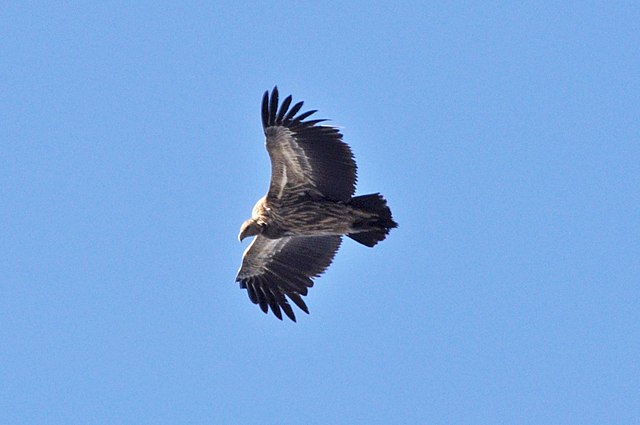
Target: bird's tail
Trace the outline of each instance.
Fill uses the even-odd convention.
[[[353,225],[353,229],[358,231],[347,234],[347,236],[364,245],[370,247],[385,239],[391,229],[395,228],[399,225],[393,220],[390,208],[387,206],[387,202],[379,193],[371,194],[354,197],[351,200],[350,205],[361,211],[374,215],[372,218],[356,220]]]

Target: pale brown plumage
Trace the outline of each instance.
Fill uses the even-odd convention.
[[[288,299],[308,314],[308,309],[302,298],[313,284],[313,278],[322,274],[331,263],[340,245],[342,234],[370,247],[385,238],[391,228],[397,227],[383,197],[377,193],[355,197],[356,167],[351,150],[342,140],[342,136],[336,128],[318,124],[326,120],[304,120],[317,111],[310,111],[297,115],[304,102],[299,102],[290,108],[292,97],[288,96],[278,108],[278,90],[275,86],[270,96],[265,92],[262,103],[262,121],[272,168],[271,181],[267,195],[259,200],[254,207],[251,218],[243,223],[239,236],[240,240],[250,236],[257,236],[244,253],[242,263],[236,279],[247,292],[252,302],[259,305],[266,314],[269,309],[281,320],[283,311],[292,320],[297,320]]]

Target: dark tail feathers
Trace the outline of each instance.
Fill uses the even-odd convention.
[[[386,201],[379,193],[371,194],[354,197],[351,200],[351,205],[357,208],[376,215],[377,216],[365,222],[355,222],[353,228],[362,228],[364,231],[347,234],[347,236],[360,243],[369,247],[373,247],[379,242],[385,239],[390,230],[398,226],[392,217],[391,211],[387,205]]]

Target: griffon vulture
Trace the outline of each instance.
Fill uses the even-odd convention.
[[[342,135],[337,128],[319,124],[325,120],[317,119],[307,120],[316,110],[299,113],[304,102],[297,103],[291,107],[292,97],[288,95],[279,106],[277,86],[270,92],[265,92],[262,101],[262,123],[266,139],[266,146],[271,162],[271,179],[268,193],[256,203],[250,218],[241,225],[239,241],[250,236],[256,237],[245,251],[236,280],[248,293],[249,299],[266,313],[270,310],[281,320],[283,311],[291,320],[296,321],[289,299],[307,314],[309,310],[302,298],[313,284],[313,279],[323,273],[331,263],[344,235],[370,248],[384,239],[391,229],[397,227],[385,199],[378,193],[353,197],[356,181],[356,165],[350,148],[342,139]]]

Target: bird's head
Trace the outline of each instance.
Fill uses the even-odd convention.
[[[256,221],[256,220],[252,218],[247,220],[242,224],[238,237],[238,238],[241,243],[244,238],[257,235],[261,233],[264,227]]]

